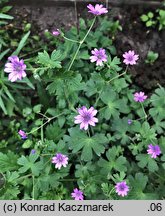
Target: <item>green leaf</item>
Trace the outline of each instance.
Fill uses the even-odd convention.
[[[158,139],[156,138],[157,134],[155,132],[154,128],[151,128],[148,122],[144,122],[142,125],[142,126],[139,132],[140,132],[142,139],[146,141],[145,142],[151,143],[150,142],[151,140],[155,141]]]
[[[49,56],[49,55],[46,51],[42,52],[39,52],[38,55],[38,62],[43,65],[47,68],[53,68],[51,69],[57,68],[61,68],[61,62],[58,60],[61,58],[61,54],[60,51],[54,50],[51,54],[51,56]]]
[[[151,158],[151,156],[146,154],[140,154],[136,156],[136,160],[140,161],[138,163],[139,168],[140,167],[143,168],[147,167],[150,172],[153,172],[158,171],[158,166],[155,160],[156,159]]]
[[[41,172],[41,171],[43,168],[43,163],[42,161],[36,162],[37,158],[38,160],[39,155],[35,154],[30,154],[30,155],[26,157],[24,156],[20,156],[22,157],[18,159],[17,163],[23,167],[19,168],[19,172],[21,173],[25,173],[26,171],[30,169],[32,173],[34,176],[38,176]]]
[[[8,49],[4,51],[0,54],[0,60],[2,60],[2,58],[11,50],[9,49]]]
[[[148,16],[144,14],[140,17],[143,22],[146,22],[148,20]]]
[[[128,176],[129,181],[131,186],[132,186],[134,192],[138,192],[136,194],[140,193],[138,194],[140,195],[141,193],[145,188],[148,181],[148,177],[141,173],[136,173],[135,175],[135,179],[133,176]],[[134,197],[138,198],[135,196],[134,196]]]
[[[55,142],[59,141],[63,136],[65,132],[65,130],[61,129],[59,126],[57,121],[54,121],[53,124],[49,124],[46,128],[45,134],[46,132],[46,138],[50,140],[53,140]]]
[[[13,17],[9,15],[1,13],[0,14],[0,19],[9,19],[9,20],[13,19]]]
[[[124,173],[127,169],[126,164],[126,158],[122,156],[119,156],[119,155],[121,151],[121,147],[119,147],[113,146],[113,147],[109,149],[106,153],[106,156],[108,160],[106,160],[102,158],[100,158],[99,162],[98,160],[98,164],[101,168],[101,173],[107,175],[110,173],[111,173],[112,169],[113,169],[120,172],[124,171]]]
[[[0,97],[0,106],[5,114],[7,115],[7,110],[5,106],[1,96]]]
[[[17,155],[10,151],[6,154],[4,154],[0,152],[0,172],[3,172],[17,170],[18,168],[17,161],[18,157]]]
[[[28,38],[30,34],[30,31],[24,35],[19,44],[17,48],[12,54],[13,55],[17,55],[18,56],[20,52],[25,45]]]
[[[93,156],[93,152],[95,152],[95,154],[99,156],[103,153],[104,153],[105,148],[105,144],[108,143],[108,140],[104,134],[95,134],[94,136],[90,137],[86,136],[88,135],[84,133],[77,128],[70,128],[69,131],[70,136],[64,136],[64,139],[69,145],[72,150],[73,153],[75,153],[81,150],[82,148],[81,159],[85,161],[89,161],[92,160]]]

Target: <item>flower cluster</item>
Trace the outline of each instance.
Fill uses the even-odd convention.
[[[78,114],[74,118],[74,123],[79,124],[80,129],[87,131],[91,125],[93,128],[99,121],[96,115],[98,111],[92,106],[88,109],[85,105],[77,109]],[[17,81],[15,80],[20,80],[26,76],[26,71],[25,73],[26,66],[23,60],[19,60],[18,56],[12,56],[8,58],[9,62],[6,63],[4,71],[10,75],[8,79],[12,82]],[[95,62],[97,66],[103,66],[108,60],[108,56],[105,49],[101,48],[95,48],[91,51],[90,62]],[[55,164],[55,168],[59,170],[63,167],[67,167],[69,158],[68,156],[61,153],[57,153],[52,159],[52,164]],[[124,59],[123,62],[126,65],[136,65],[139,58],[139,54],[135,54],[135,50],[130,50],[122,55]],[[117,194],[122,197],[127,196],[130,189],[126,182],[127,181],[117,182],[114,188]],[[97,4],[94,6],[90,4],[86,7],[90,10],[88,12],[96,16],[102,15],[107,13],[109,11],[102,5]],[[161,151],[159,145],[148,144],[147,154],[151,155],[151,158],[155,158],[161,154]],[[143,91],[133,93],[133,101],[142,103],[148,98]],[[76,200],[84,200],[84,195],[83,191],[82,191],[77,188],[75,188],[71,194],[71,197]],[[27,139],[27,134],[23,130],[19,130],[18,133],[22,139]],[[61,33],[58,29],[52,32],[53,36],[57,36]],[[130,128],[133,121],[132,119],[128,119],[127,122]],[[32,149],[30,154],[35,154],[37,150]]]

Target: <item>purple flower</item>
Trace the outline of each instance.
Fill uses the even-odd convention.
[[[20,61],[19,58],[16,56],[12,56],[8,58],[8,60],[9,62],[5,64],[5,69],[3,70],[7,73],[9,73],[8,79],[12,82],[15,82],[16,80],[20,80],[25,77],[26,77],[26,71],[25,73],[26,65],[25,66],[24,61],[21,59]]]
[[[148,154],[151,154],[151,158],[155,158],[162,153],[161,152],[161,151],[159,146],[157,145],[153,146],[155,145],[150,144],[149,146],[148,144],[148,151],[147,149]]]
[[[35,148],[34,150],[33,148],[31,151],[31,154],[35,154],[36,152]]]
[[[134,95],[134,100],[137,102],[144,102],[144,100],[148,97],[143,93],[145,92],[136,92]]]
[[[27,135],[23,130],[19,130],[18,133],[21,137],[23,139],[27,139]]]
[[[105,52],[105,49],[101,48],[99,50],[95,48],[95,49],[90,52],[93,54],[90,58],[91,62],[96,62],[96,66],[102,66],[104,61],[105,63],[107,60],[107,56]]]
[[[115,187],[116,191],[117,194],[122,196],[122,197],[126,196],[129,190],[129,188],[124,180],[123,182],[117,183]]]
[[[57,153],[55,157],[52,158],[52,163],[56,164],[55,167],[55,168],[60,169],[61,169],[62,165],[63,167],[67,167],[66,166],[68,163],[68,157],[67,156],[60,153]]]
[[[74,193],[71,193],[72,198],[74,198],[76,200],[83,200],[84,199],[83,194],[83,192],[82,191],[77,189],[76,187],[73,192]]]
[[[135,62],[139,59],[139,55],[135,55],[135,52],[130,50],[127,52],[126,52],[123,54],[124,60],[123,62],[127,65],[130,65],[128,64],[133,65],[137,63]]]
[[[128,124],[131,125],[132,124],[132,120],[130,119],[128,119]]]
[[[98,122],[98,119],[94,117],[96,115],[97,111],[98,110],[96,110],[92,107],[89,109],[88,109],[84,106],[80,108],[78,108],[78,113],[81,115],[76,115],[78,116],[74,117],[75,119],[74,123],[76,124],[80,124],[80,129],[83,129],[83,127],[85,131],[86,130],[88,129],[88,125],[95,126],[95,123]]]
[[[107,8],[104,8],[102,4],[101,5],[97,4],[94,6],[90,4],[86,7],[90,10],[88,12],[98,16],[99,15],[100,15],[104,14],[108,12]]]
[[[60,31],[57,29],[53,31],[52,30],[52,34],[55,36],[56,36],[60,35]]]

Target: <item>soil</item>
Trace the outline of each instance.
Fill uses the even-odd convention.
[[[139,53],[140,59],[137,66],[131,66],[130,71],[128,71],[132,74],[133,82],[136,85],[143,91],[150,92],[156,88],[158,83],[163,86],[165,86],[165,52],[164,54],[165,46],[165,30],[159,32],[157,28],[146,28],[144,24],[140,20],[140,15],[148,11],[155,10],[152,8],[145,8],[141,5],[137,6],[125,6],[123,7],[116,7],[110,8],[110,17],[121,20],[120,21],[123,31],[117,33],[114,43],[117,49],[118,55],[122,57],[123,52],[130,50],[135,50],[138,55]],[[42,36],[46,29],[51,30],[58,28],[63,28],[67,30],[73,25],[76,25],[76,15],[74,7],[59,7],[35,6],[19,5],[21,6],[14,6],[11,13],[15,16],[16,21],[20,22],[20,20],[25,19],[33,25],[32,31]],[[153,65],[147,64],[143,61],[147,58],[146,57],[149,50],[159,53],[159,57]],[[86,7],[79,6],[77,9],[77,17],[91,17],[87,12]]]

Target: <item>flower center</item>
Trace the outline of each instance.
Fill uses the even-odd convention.
[[[124,185],[120,185],[120,191],[124,191],[125,189]]]
[[[59,162],[63,162],[63,157],[60,155],[58,158]]]
[[[14,67],[17,72],[20,72],[22,70],[22,66],[20,64],[16,64],[15,67]]]
[[[132,61],[133,60],[133,56],[128,56],[128,61]]]
[[[100,52],[97,56],[97,58],[101,60],[103,57],[103,56]]]
[[[83,116],[84,121],[86,122],[90,121],[91,117],[91,115],[87,113]]]

